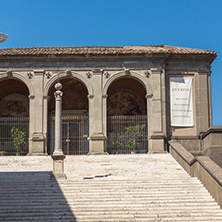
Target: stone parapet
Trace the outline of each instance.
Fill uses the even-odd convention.
[[[214,197],[218,204],[222,207],[222,168],[221,168],[213,161],[208,157],[206,156],[201,156],[195,157],[190,153],[180,144],[176,141],[169,141],[169,151],[172,155],[183,168],[193,177],[197,177],[203,184],[208,190],[213,197]]]

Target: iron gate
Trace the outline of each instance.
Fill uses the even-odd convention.
[[[16,153],[18,153],[22,155],[27,155],[28,151],[28,147],[29,127],[29,117],[0,117],[0,155],[16,155]],[[17,136],[17,140],[21,141],[21,137],[24,137],[24,141],[25,141],[21,148],[20,146],[17,151],[14,139],[12,135],[12,128],[15,127],[21,134]]]
[[[132,149],[133,150],[136,149],[138,154],[139,153],[147,153],[148,151],[148,135],[147,120],[147,116],[145,115],[139,115],[135,116],[108,116],[107,119],[107,149],[108,153],[113,154],[113,153],[126,154],[130,153]]]
[[[88,125],[88,116],[63,116],[62,119],[62,149],[64,154],[67,155],[84,155],[88,153],[89,151],[89,147],[88,136],[89,132]],[[55,117],[51,117],[50,124],[50,154],[52,154],[54,150],[55,140]]]

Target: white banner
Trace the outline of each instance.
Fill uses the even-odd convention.
[[[188,127],[190,127],[194,125],[193,116],[193,103],[192,82],[192,78],[176,77],[170,77],[170,95],[171,115],[171,126]]]

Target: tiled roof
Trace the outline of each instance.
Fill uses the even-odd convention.
[[[177,47],[161,45],[151,45],[149,46],[112,46],[106,47],[100,46],[78,47],[43,47],[21,48],[10,48],[0,49],[0,56],[26,56],[57,55],[121,55],[150,54],[192,54],[196,55],[199,54],[203,54],[216,55],[215,51],[209,50],[195,49],[189,48]]]

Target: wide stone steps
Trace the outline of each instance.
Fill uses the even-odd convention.
[[[214,200],[198,179],[190,177],[172,157],[170,154],[146,154],[142,155],[122,155],[88,156],[68,156],[65,160],[65,172],[68,178],[67,180],[63,181],[50,180],[52,165],[52,157],[0,157],[0,221],[30,221],[56,221],[64,222],[68,221],[89,222],[134,222],[138,221],[145,222],[163,221],[194,222],[207,222],[222,221],[222,211]]]

